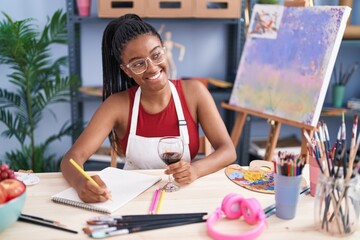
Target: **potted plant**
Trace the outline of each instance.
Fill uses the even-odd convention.
[[[40,125],[45,110],[50,111],[55,118],[56,115],[48,105],[56,103],[69,101],[70,90],[77,82],[76,78],[64,77],[61,70],[67,63],[67,57],[63,56],[56,59],[50,54],[50,47],[56,44],[67,44],[67,26],[66,13],[62,13],[62,10],[58,10],[48,20],[41,32],[38,31],[31,18],[14,22],[8,15],[4,13],[5,19],[0,22],[0,63],[8,66],[13,72],[7,75],[7,79],[0,79],[0,81],[10,81],[16,90],[12,91],[0,88],[0,122],[6,126],[6,130],[2,131],[2,136],[8,138],[15,138],[19,144],[19,148],[6,152],[3,157],[13,170],[26,169],[36,172],[53,171],[58,171],[60,159],[56,154],[47,152],[49,145],[56,140],[60,140],[63,136],[70,135],[74,126],[66,121],[58,132],[52,134],[40,144],[35,134]]]
[[[342,107],[345,93],[346,87],[347,84],[354,74],[359,68],[360,66],[358,62],[356,62],[347,67],[346,71],[343,71],[342,63],[340,63],[339,70],[338,74],[335,66],[333,71],[334,77],[335,82],[333,86],[333,96],[332,94],[333,100],[333,106],[338,108]]]

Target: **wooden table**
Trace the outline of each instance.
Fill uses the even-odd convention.
[[[70,239],[91,239],[82,232],[82,228],[87,226],[85,221],[91,217],[99,215],[98,213],[55,203],[50,200],[50,196],[65,189],[69,186],[60,173],[39,173],[40,183],[27,187],[27,197],[23,213],[59,221],[80,233],[74,234],[27,223],[17,222],[0,234],[0,239],[7,239],[11,240],[24,239],[30,240],[53,239],[65,240]],[[274,195],[257,193],[243,188],[230,181],[222,170],[199,179],[190,185],[184,186],[177,192],[165,194],[160,213],[206,212],[211,213],[221,204],[223,197],[232,192],[239,194],[247,198],[254,197],[258,199],[263,208],[274,203]],[[295,219],[291,220],[281,220],[274,215],[268,218],[268,227],[258,239],[298,239],[331,239],[330,237],[316,230],[314,224],[313,196],[301,196]],[[173,239],[211,239],[207,234],[206,223],[199,223],[189,225],[142,232],[109,238],[110,239],[162,239],[166,240]],[[143,170],[139,172],[163,176],[163,180],[118,210],[112,215],[135,214],[146,214],[155,189],[163,185],[167,179],[162,170]],[[222,220],[215,226],[219,230],[228,233],[240,233],[252,228],[241,219],[237,220]],[[360,239],[360,226],[357,231],[347,239]],[[305,170],[304,177],[307,178]]]

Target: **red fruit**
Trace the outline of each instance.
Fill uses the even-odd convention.
[[[0,178],[3,179],[7,179],[8,177],[8,173],[4,171],[2,172],[1,173]]]
[[[9,166],[8,165],[3,163],[3,164],[0,165],[0,181],[6,179],[11,178],[15,178],[15,175],[13,170],[9,168]]]
[[[16,179],[6,179],[2,181],[1,180],[0,184],[3,188],[5,190],[6,200],[7,201],[8,201],[15,198],[19,196],[25,191],[26,187],[24,183]]]
[[[4,188],[0,185],[0,204],[2,204],[6,202],[6,192]]]
[[[9,169],[9,166],[6,164],[4,163],[0,165],[0,172],[5,171]]]
[[[14,170],[10,169],[8,171],[8,178],[12,179],[16,177],[15,176]]]

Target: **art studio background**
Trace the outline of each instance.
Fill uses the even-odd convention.
[[[166,19],[154,21],[150,19],[148,21],[158,28],[164,23],[164,32],[171,31],[173,41],[181,43],[186,49],[183,61],[178,60],[179,49],[174,48],[174,53],[178,77],[196,77],[220,79],[229,82],[233,82],[236,74],[236,68],[232,73],[227,70],[229,55],[234,54],[228,47],[230,31],[226,24],[220,21],[195,21],[179,19]],[[107,23],[108,19],[98,20],[82,23],[81,34],[81,51],[82,85],[87,86],[102,86],[101,49],[101,40],[103,30]],[[34,18],[40,29],[46,23],[47,17],[52,15],[57,9],[66,9],[66,0],[55,0],[51,1],[43,0],[15,0],[11,1],[0,0],[0,11],[5,13],[15,20],[19,20],[27,18]],[[63,103],[52,106],[53,111],[57,113],[55,119],[49,112],[45,112],[44,118],[36,133],[36,138],[40,140],[47,137],[50,129],[58,130],[64,122],[71,118],[70,103]],[[356,62],[360,62],[360,39],[342,43],[337,58],[336,67],[341,61],[344,67]],[[252,119],[248,134],[251,139],[266,139],[269,130],[266,121],[258,119]],[[360,98],[360,71],[358,71],[349,82],[346,87],[344,102],[352,98]],[[51,146],[50,151],[62,156],[72,144],[72,137],[66,137]],[[83,111],[84,121],[88,121],[101,101],[100,99],[84,102]],[[341,120],[341,116],[319,117],[327,122],[333,140]],[[4,152],[18,147],[17,142],[0,136],[0,158]],[[0,79],[2,88],[10,89],[14,86],[6,81],[6,76],[11,70],[5,65],[0,65]],[[360,1],[355,1],[352,11],[351,24],[360,26]],[[283,125],[280,134],[280,138],[295,134],[296,138],[301,139],[299,129]],[[59,46],[52,49],[52,55],[57,56],[68,55],[68,48],[64,46]],[[213,94],[217,103],[228,100],[231,91],[225,91],[221,95]],[[332,78],[325,101],[325,106],[330,106],[332,101],[331,85],[335,82]],[[218,106],[230,131],[231,127],[231,118]],[[92,0],[91,9],[91,16],[97,16],[97,1]],[[353,119],[349,114],[346,118],[350,127]],[[0,123],[0,133],[6,128]],[[4,15],[0,14],[0,21],[4,20]],[[64,68],[64,74],[68,74],[68,70]],[[215,92],[219,89],[213,88],[211,92]],[[329,1],[333,4],[337,1]],[[323,0],[318,3],[323,4]],[[243,157],[240,153],[239,158]],[[109,144],[105,141],[105,145]]]

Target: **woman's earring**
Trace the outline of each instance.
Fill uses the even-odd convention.
[[[121,70],[123,70],[128,77],[131,78],[132,78],[131,73],[131,71],[128,71],[128,68],[123,66],[121,63],[119,66]]]

